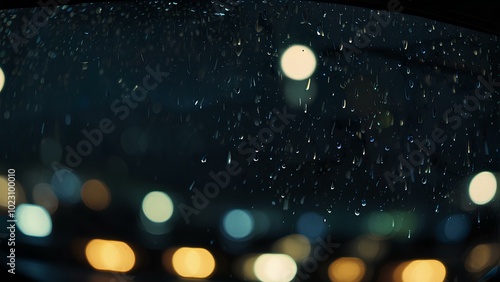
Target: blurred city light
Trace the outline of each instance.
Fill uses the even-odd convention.
[[[202,248],[194,248],[182,247],[175,252],[172,257],[172,264],[175,271],[178,275],[187,278],[207,278],[214,272],[215,268],[215,260],[211,253],[207,250]]]
[[[298,234],[292,234],[282,238],[275,242],[272,248],[273,252],[286,254],[293,258],[296,262],[300,262],[308,256],[311,250],[311,246],[308,238],[302,235]]]
[[[436,260],[413,260],[415,261],[404,262],[399,265],[395,270],[393,276],[394,282],[443,282],[446,277],[446,268],[440,261]]]
[[[281,69],[286,76],[291,79],[296,80],[304,80],[310,77],[314,72],[316,68],[317,64],[316,58],[312,50],[308,47],[304,45],[292,45],[284,51],[281,57],[280,64]]]
[[[354,252],[361,258],[365,260],[370,260],[368,261],[379,259],[386,253],[387,249],[386,243],[381,239],[377,237],[370,235],[366,235],[361,237],[356,240]]]
[[[83,185],[81,192],[81,196],[84,203],[90,209],[98,211],[106,209],[109,205],[111,200],[111,195],[109,190],[107,186],[102,181],[94,179],[86,181]]]
[[[270,282],[276,282],[291,281],[295,276],[297,272],[297,265],[294,260],[290,256],[283,254],[262,254],[255,260],[254,269],[255,276],[261,281]]]
[[[0,69],[0,92],[1,92],[4,86],[5,82],[5,76],[3,71],[1,67]]]
[[[368,228],[368,230],[371,234],[384,237],[389,235],[393,232],[395,225],[395,219],[390,213],[386,212],[374,212],[369,215],[366,221]]]
[[[224,216],[223,221],[223,229],[226,235],[231,239],[243,239],[249,236],[252,232],[254,228],[254,220],[251,214],[248,211],[236,209],[229,212]]]
[[[54,191],[56,195],[60,201],[69,204],[75,204],[81,200],[80,193],[82,184],[78,177],[74,173],[69,170],[65,169],[60,169],[53,174],[51,183]]]
[[[16,212],[17,226],[20,230],[20,231],[26,235],[34,237],[45,237],[49,235],[52,231],[52,221],[50,215],[46,209],[42,207],[36,205],[30,204],[22,204],[17,207]]]
[[[484,205],[491,201],[496,194],[497,186],[497,182],[495,177],[492,173],[488,172],[481,172],[475,176],[471,181],[469,187],[469,194],[470,198],[475,204],[480,205]]]
[[[121,272],[126,272],[130,270],[134,267],[136,259],[133,250],[126,243],[119,241],[97,239],[93,239],[86,245],[85,253],[87,260],[92,267],[98,270]]]
[[[489,267],[499,262],[500,256],[500,244],[480,244],[473,248],[467,255],[465,259],[465,269],[469,272],[473,273],[477,273],[483,271]]]
[[[59,201],[57,197],[54,193],[52,188],[49,184],[45,183],[38,183],[33,189],[33,195],[32,193],[33,201],[34,203],[45,208],[51,214],[52,214],[57,210],[59,203]]]
[[[256,259],[260,256],[257,254],[248,254],[241,257],[236,260],[233,266],[233,270],[236,275],[242,280],[251,281],[258,281],[258,279],[255,274],[254,269]]]
[[[366,268],[365,264],[361,259],[353,257],[343,257],[336,260],[329,265],[328,270],[328,276],[332,282],[357,282],[361,281],[364,277],[366,272]]]
[[[8,202],[9,190],[8,181],[7,177],[3,176],[0,176],[0,210],[6,210],[8,207]],[[26,202],[26,198],[24,190],[21,184],[20,183],[16,181],[15,184],[15,189],[16,205],[18,205]]]
[[[440,222],[437,226],[436,231],[436,238],[442,242],[447,242],[449,243],[454,242],[458,242],[464,240],[470,231],[470,222],[467,216],[462,214],[453,215],[446,218]]]
[[[326,225],[324,221],[323,222],[323,217],[316,213],[312,212],[307,212],[300,216],[297,222],[296,229],[297,227],[297,232],[307,237],[311,240],[322,236],[326,231]]]
[[[173,213],[174,209],[173,203],[171,199],[165,192],[154,191],[147,194],[144,198],[142,204],[142,210],[144,214],[147,218],[153,222],[159,223],[164,222],[171,218]]]

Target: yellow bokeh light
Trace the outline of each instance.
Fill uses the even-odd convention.
[[[3,71],[0,67],[0,92],[1,92],[4,86],[5,82],[5,76]]]
[[[366,272],[366,268],[365,264],[361,259],[352,257],[343,257],[336,260],[329,265],[328,270],[328,276],[332,282],[357,282],[361,281],[364,277]]]
[[[173,254],[172,259],[172,264],[175,271],[178,275],[187,278],[206,278],[210,276],[213,272],[215,268],[215,262],[214,258],[211,253],[207,250],[202,248],[194,248],[184,247],[179,249]]]
[[[471,199],[474,203],[478,205],[482,205],[486,204],[492,200],[496,193],[497,187],[497,182],[495,177],[492,173],[488,172],[481,172],[475,176],[471,181],[469,187],[469,195]]]
[[[286,254],[293,258],[296,261],[300,261],[304,259],[309,255],[311,248],[309,241],[305,236],[298,234],[294,234],[286,236],[280,239],[273,245],[272,250],[277,253],[281,253]]]
[[[3,210],[7,210],[9,204],[9,200],[8,196],[11,195],[9,196],[15,195],[15,202],[17,206],[22,203],[25,203],[26,201],[24,190],[20,184],[19,182],[15,181],[15,186],[12,186],[12,182],[10,187],[15,187],[9,189],[9,184],[8,177],[4,176],[0,176],[0,209]],[[15,191],[13,195],[11,191]]]
[[[254,273],[257,278],[261,281],[272,282],[276,282],[291,281],[295,276],[297,272],[297,265],[293,259],[289,256],[284,254],[262,254],[255,260],[254,269]]]
[[[98,270],[121,272],[126,272],[132,269],[135,264],[135,255],[133,251],[126,243],[119,241],[97,239],[93,239],[87,245],[85,251],[86,257],[90,265],[94,268]]]
[[[102,210],[106,209],[109,205],[111,200],[111,195],[109,190],[107,186],[101,181],[94,179],[92,179],[87,181],[83,184],[81,192],[82,200],[87,207],[93,210]]]
[[[142,209],[145,216],[150,220],[154,222],[159,223],[167,221],[172,216],[174,208],[173,203],[170,197],[165,193],[157,191],[153,191],[146,195],[142,203]]]
[[[377,237],[373,236],[362,236],[357,240],[354,251],[357,253],[359,257],[365,260],[374,260],[382,256],[386,249],[384,242]]]
[[[416,260],[407,264],[402,272],[402,282],[443,282],[446,277],[446,269],[444,265],[440,261],[436,260]]]
[[[475,247],[470,251],[465,260],[465,266],[466,270],[472,273],[477,273],[482,271],[496,263],[500,258],[499,254],[500,248],[498,244],[482,244]]]
[[[281,69],[286,76],[291,79],[296,80],[304,80],[308,78],[313,74],[315,70],[317,65],[317,61],[315,56],[312,50],[308,47],[304,45],[293,45],[285,50],[281,56],[280,65]]]
[[[237,259],[233,265],[233,269],[235,274],[241,279],[239,280],[252,281],[256,281],[259,279],[255,276],[254,269],[255,262],[259,255],[257,254],[247,254]]]

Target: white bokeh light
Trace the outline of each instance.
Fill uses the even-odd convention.
[[[497,182],[495,177],[492,173],[488,172],[482,172],[473,177],[469,185],[469,194],[470,198],[474,203],[478,205],[482,205],[486,204],[492,200],[496,193],[497,187]]]
[[[52,221],[50,215],[46,209],[40,206],[31,204],[22,204],[17,207],[16,214],[17,224],[21,232],[28,236],[37,237],[46,237],[51,233],[52,229]]]
[[[317,61],[315,56],[311,49],[304,45],[293,45],[284,51],[281,57],[280,61],[280,65],[281,69],[286,76],[291,79],[296,80],[304,80],[309,78],[313,74],[315,70],[317,65]]]
[[[172,216],[174,207],[173,208],[173,203],[170,197],[166,194],[158,191],[154,191],[147,194],[144,198],[142,205],[142,209],[146,217],[153,222],[159,223],[167,221]]]
[[[258,257],[255,262],[254,267],[254,273],[257,278],[261,281],[272,282],[282,282],[291,281],[295,276],[297,272],[297,265],[293,259],[289,256],[284,254],[263,254]]]

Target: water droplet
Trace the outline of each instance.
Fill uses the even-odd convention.
[[[227,158],[227,165],[230,165],[231,163],[231,153],[229,150]]]
[[[385,148],[385,151],[389,151],[390,149],[390,147],[389,146],[385,146],[384,150]]]
[[[359,208],[355,210],[355,215],[358,216],[360,215],[360,211]]]
[[[375,138],[372,136],[371,135],[369,140],[371,144],[372,143],[375,141]]]
[[[206,163],[207,159],[207,155],[204,155],[201,159],[201,163]]]
[[[423,183],[421,184],[426,184],[427,182],[427,178],[425,177],[423,177],[421,181]]]
[[[337,142],[337,147],[336,145],[337,149],[341,149],[342,145],[340,142]]]
[[[407,140],[411,143],[413,143],[414,139],[415,138],[411,135],[410,134],[407,138]]]
[[[364,208],[366,205],[366,200],[364,199],[362,199],[361,204]]]

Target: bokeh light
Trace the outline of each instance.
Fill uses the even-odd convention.
[[[33,201],[34,203],[45,208],[51,214],[52,214],[57,210],[59,203],[57,196],[54,193],[52,188],[49,184],[45,183],[38,183],[33,189],[33,195],[32,193]]]
[[[56,195],[60,201],[69,204],[75,204],[81,200],[80,193],[82,185],[80,180],[74,173],[69,170],[65,169],[60,169],[53,174],[51,185]]]
[[[469,194],[470,198],[474,203],[478,205],[482,205],[486,204],[492,200],[496,193],[497,187],[497,182],[495,177],[492,173],[488,172],[481,172],[475,176],[471,181],[469,187]]]
[[[490,267],[498,262],[500,258],[500,244],[481,244],[474,247],[467,255],[465,261],[465,269],[469,272],[473,273],[477,273],[483,271],[489,267]]]
[[[297,265],[294,260],[290,256],[283,254],[262,254],[255,260],[254,269],[254,273],[257,278],[261,281],[272,282],[276,282],[291,281],[295,276],[297,272]]]
[[[0,92],[1,92],[4,86],[5,82],[5,75],[1,67],[0,69]]]
[[[6,210],[8,207],[8,196],[13,194],[9,194],[9,189],[8,180],[7,176],[1,176],[0,174],[0,209],[2,209]],[[21,202],[22,203],[26,202],[26,198],[25,195],[24,190],[20,184],[19,182],[15,181],[15,193],[14,194],[16,198],[16,203],[18,206]],[[11,190],[14,189],[14,188],[11,188]]]
[[[447,243],[458,242],[464,240],[470,231],[470,225],[471,227],[470,221],[467,216],[462,214],[453,215],[446,218],[437,225],[436,232],[437,239],[443,242]]]
[[[401,282],[443,282],[446,277],[446,269],[444,265],[440,261],[436,260],[416,260],[404,264],[404,268],[401,275]]]
[[[364,235],[356,240],[354,246],[354,252],[361,258],[369,261],[378,259],[382,257],[387,251],[387,247],[385,242],[378,237],[370,235]]]
[[[361,259],[352,257],[343,257],[336,260],[329,265],[328,270],[328,276],[332,282],[357,282],[361,281],[364,277],[366,272],[366,268],[365,264]]]
[[[300,216],[297,222],[297,232],[307,237],[312,240],[321,236],[325,233],[326,229],[326,225],[324,221],[323,222],[323,217],[316,213],[312,212],[307,212]]]
[[[214,272],[215,268],[215,260],[211,253],[207,250],[202,248],[192,248],[184,247],[179,249],[173,254],[172,259],[172,264],[174,269],[177,274],[183,277],[188,278],[207,278]]]
[[[297,262],[301,261],[306,258],[309,254],[311,250],[311,246],[308,238],[302,235],[298,234],[292,234],[282,238],[275,242],[272,248],[273,252],[286,254],[293,258]]]
[[[390,235],[393,231],[395,226],[395,219],[390,213],[386,212],[374,212],[368,216],[366,221],[368,228],[369,232],[374,235],[381,236],[386,236]]]
[[[109,190],[107,186],[101,180],[92,179],[85,182],[82,187],[81,194],[82,199],[85,205],[90,209],[98,211],[106,209],[109,205],[111,200],[111,195]]]
[[[154,222],[159,223],[164,222],[170,219],[173,213],[174,208],[173,203],[170,197],[166,193],[158,191],[154,191],[147,194],[144,198],[142,204],[142,210],[144,214],[150,220]]]
[[[243,239],[249,236],[252,232],[254,228],[254,220],[252,216],[248,211],[244,210],[237,209],[229,212],[224,216],[222,224],[223,224],[223,229],[226,235],[233,239]]]
[[[92,267],[98,270],[121,272],[126,272],[130,270],[134,267],[136,261],[134,252],[126,243],[119,241],[96,239],[89,242],[86,246],[85,253],[87,260]]]
[[[296,80],[304,80],[308,78],[313,74],[315,70],[317,65],[317,61],[315,56],[312,50],[308,47],[304,45],[292,45],[284,51],[282,55],[281,54],[280,65],[281,69],[286,76],[291,79]]]
[[[233,269],[235,274],[241,279],[239,280],[252,281],[257,281],[258,279],[255,275],[254,268],[256,259],[260,256],[257,254],[247,254],[237,259],[233,265]]]
[[[52,229],[52,221],[50,215],[46,209],[37,205],[29,204],[22,204],[17,207],[15,216],[17,220],[17,226],[22,233],[29,236],[36,237],[46,237],[51,233]]]

